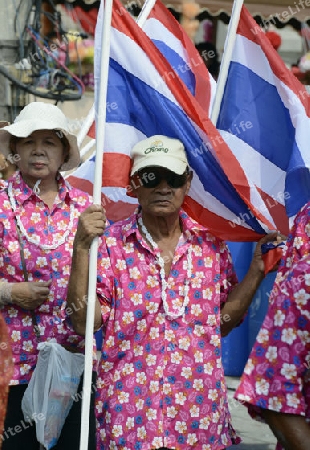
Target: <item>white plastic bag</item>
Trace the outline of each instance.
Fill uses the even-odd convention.
[[[61,345],[53,342],[38,343],[39,354],[37,364],[31,379],[22,399],[22,408],[25,420],[30,421],[35,420],[36,426],[36,435],[38,442],[42,444],[44,448],[48,450],[56,445],[66,418],[74,401],[74,397],[77,391],[81,375],[84,369],[84,354],[72,353],[63,348]]]

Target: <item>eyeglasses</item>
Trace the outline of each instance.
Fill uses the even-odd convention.
[[[165,180],[170,187],[176,189],[182,187],[186,183],[188,176],[189,172],[187,169],[183,174],[179,175],[169,170],[160,170],[152,168],[153,169],[146,169],[138,171],[138,175],[140,184],[141,185],[146,188],[154,188],[160,185],[161,181]]]

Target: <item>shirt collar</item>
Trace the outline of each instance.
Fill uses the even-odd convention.
[[[35,195],[33,191],[25,182],[22,177],[20,171],[16,171],[8,181],[8,184],[12,183],[12,187],[14,192],[14,197],[17,203],[22,204],[28,200],[32,195]],[[65,181],[62,175],[58,172],[57,179],[59,188],[58,195],[60,201],[65,201],[67,196],[72,200],[74,197],[74,191],[69,183]]]
[[[190,238],[191,236],[199,234],[202,231],[206,231],[205,227],[201,225],[193,219],[189,217],[185,211],[181,209],[179,215],[181,221],[183,233],[184,233],[186,237]],[[123,239],[124,243],[127,241],[130,235],[135,234],[138,239],[137,233],[138,229],[137,221],[141,215],[141,208],[138,208],[129,218],[124,221],[123,228]]]

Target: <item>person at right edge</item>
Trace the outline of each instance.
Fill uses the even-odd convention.
[[[100,206],[89,208],[81,214],[73,247],[73,257],[67,300],[73,311],[71,318],[74,329],[81,334],[85,334],[86,307],[76,308],[79,299],[86,295],[88,288],[89,248],[93,238],[104,232],[100,242],[98,257],[97,292],[98,297],[95,313],[95,329],[104,323],[105,334],[99,366],[96,401],[97,428],[97,450],[120,448],[143,450],[165,448],[183,450],[193,447],[205,450],[219,450],[240,442],[231,424],[224,374],[221,358],[221,339],[240,323],[264,274],[265,267],[262,259],[261,244],[275,240],[276,233],[265,236],[257,244],[249,270],[243,281],[238,284],[228,249],[225,243],[209,233],[207,229],[190,218],[181,207],[190,187],[193,174],[189,167],[183,144],[178,140],[156,134],[134,145],[131,155],[133,162],[131,172],[132,192],[138,199],[139,209],[127,219],[109,226],[105,231],[105,216]]]
[[[235,398],[244,404],[253,418],[266,421],[278,440],[277,450],[310,450],[310,293],[310,200],[299,212],[295,219],[270,297],[268,310],[246,365],[238,388],[235,394]]]

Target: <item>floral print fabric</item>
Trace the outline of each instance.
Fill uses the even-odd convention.
[[[161,281],[157,259],[158,255],[142,237],[137,226],[139,214],[113,225],[106,230],[99,256],[98,292],[102,305],[102,314],[105,324],[105,335],[98,372],[96,412],[98,423],[98,449],[154,449],[164,447],[182,449],[194,448],[207,450],[223,449],[235,442],[239,442],[232,429],[221,357],[220,327],[221,323],[220,306],[237,281],[227,247],[223,242],[210,235],[207,231],[182,212],[180,216],[183,234],[175,251],[168,280],[167,299],[170,311],[174,305],[181,307],[184,300],[184,285],[187,281],[188,248],[192,246],[192,274],[189,284],[189,303],[183,316],[170,321],[165,315],[161,298]]]
[[[73,242],[79,216],[91,203],[88,194],[73,188],[66,184],[63,178],[59,176],[59,191],[51,211],[33,192],[24,182],[20,174],[16,172],[11,179],[17,210],[25,229],[29,236],[39,238],[40,244],[51,244],[62,236],[67,229],[70,221],[70,204],[74,205],[73,211],[74,219],[72,228],[65,243],[54,250],[43,250],[23,237],[24,252],[29,281],[47,281],[52,278],[49,296],[44,303],[35,310],[36,317],[41,333],[41,341],[47,341],[53,339],[59,343],[68,346],[80,348],[82,354],[84,346],[84,339],[74,332],[70,320],[70,311],[67,307],[66,301],[67,289],[70,272]],[[3,316],[8,327],[13,356],[14,368],[11,384],[28,383],[37,360],[37,340],[35,336],[30,312],[10,303],[2,310]],[[20,253],[20,249],[13,212],[6,191],[1,191],[0,199],[0,278],[13,283],[24,281]]]
[[[244,402],[253,417],[259,417],[261,408],[267,408],[278,412],[302,415],[310,419],[310,283],[310,202],[299,213],[296,217],[276,279],[270,298],[270,303],[268,311],[249,358],[235,396],[238,400]]]

